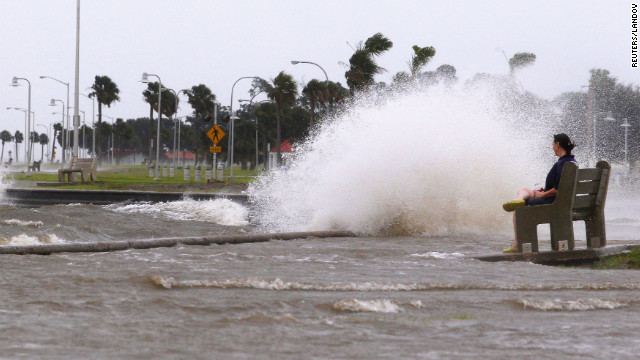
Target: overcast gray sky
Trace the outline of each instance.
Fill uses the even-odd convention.
[[[640,84],[640,69],[631,69],[631,1],[478,1],[342,0],[308,1],[304,0],[240,1],[191,0],[179,1],[157,0],[83,0],[81,6],[80,90],[86,94],[96,75],[108,75],[119,85],[121,101],[103,111],[111,117],[133,118],[148,116],[149,112],[141,94],[146,85],[139,82],[143,71],[159,75],[165,86],[178,90],[202,83],[210,87],[223,105],[229,105],[231,86],[241,76],[275,77],[281,69],[292,74],[298,82],[324,78],[322,72],[313,65],[291,65],[290,60],[306,60],[316,62],[325,68],[330,79],[344,84],[344,66],[353,52],[347,43],[354,45],[379,31],[394,42],[393,48],[379,58],[379,64],[389,70],[376,80],[388,82],[397,71],[406,70],[414,45],[436,47],[437,54],[425,70],[433,70],[441,64],[454,65],[462,82],[479,72],[508,74],[508,66],[502,51],[509,57],[518,52],[534,52],[537,56],[536,64],[516,74],[524,87],[545,98],[551,98],[565,91],[578,91],[588,82],[590,68],[606,68],[623,83]],[[24,130],[24,116],[21,112],[4,110],[8,106],[27,107],[27,87],[9,87],[12,76],[27,77],[32,83],[32,107],[38,123],[46,125],[61,119],[51,113],[62,109],[48,106],[52,96],[66,101],[66,87],[52,80],[40,79],[39,75],[51,76],[71,84],[71,101],[73,106],[76,0],[0,0],[0,130]],[[251,81],[243,80],[235,88],[234,99],[247,98]],[[80,105],[90,122],[91,101],[81,96]],[[192,111],[183,97],[179,115],[186,115]]]

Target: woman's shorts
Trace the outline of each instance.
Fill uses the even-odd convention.
[[[526,206],[534,206],[539,205],[550,204],[554,202],[556,197],[554,196],[550,196],[552,197],[539,197],[531,198],[526,200]]]

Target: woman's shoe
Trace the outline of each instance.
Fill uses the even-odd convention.
[[[502,250],[503,253],[514,253],[518,252],[518,251],[517,247],[509,246],[511,247]]]
[[[508,212],[512,212],[516,210],[516,209],[525,205],[525,200],[511,200],[513,201],[505,202],[503,205],[503,209]]]

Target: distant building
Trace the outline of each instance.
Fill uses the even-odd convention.
[[[294,156],[296,151],[295,146],[291,143],[291,139],[287,139],[280,144],[280,150],[282,158],[282,165],[285,166],[289,165],[292,160]],[[274,169],[277,165],[277,155],[278,147],[274,145],[270,150],[268,156],[268,164],[267,169]]]

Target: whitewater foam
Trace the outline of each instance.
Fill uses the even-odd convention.
[[[579,311],[605,309],[614,309],[629,306],[630,302],[624,302],[605,299],[592,299],[561,300],[559,299],[548,300],[539,300],[521,299],[516,302],[521,305],[522,305],[524,309],[531,309],[545,311]]]
[[[613,284],[608,283],[600,284],[556,284],[552,285],[538,284],[498,284],[488,283],[484,284],[476,283],[471,284],[457,283],[402,283],[369,281],[361,282],[331,283],[319,283],[286,281],[278,278],[274,279],[265,279],[252,277],[246,278],[178,280],[170,276],[153,275],[148,277],[152,283],[164,289],[181,288],[196,288],[203,287],[207,288],[234,289],[240,288],[279,291],[325,291],[329,292],[340,291],[370,292],[407,291],[439,291],[474,290],[502,290],[506,291],[521,290],[541,291],[558,290],[587,290],[593,291],[616,290],[640,290],[640,284],[633,283]]]
[[[525,135],[506,116],[498,99],[489,95],[479,95],[435,89],[430,91],[417,91],[399,95],[381,104],[362,100],[336,118],[327,120],[311,138],[298,146],[295,159],[288,169],[273,171],[250,185],[248,193],[256,210],[256,221],[268,231],[295,231],[340,229],[366,234],[395,234],[424,233],[430,235],[461,233],[510,232],[510,217],[505,215],[500,206],[504,200],[512,198],[516,189],[526,185],[532,186],[555,160],[546,137]],[[504,161],[517,153],[518,161]],[[543,154],[544,165],[540,165],[539,152]]]
[[[21,234],[8,238],[4,238],[0,237],[0,245],[36,245],[43,244],[62,243],[67,242],[54,234],[41,234],[33,235]]]
[[[422,254],[411,254],[410,256],[427,258],[440,259],[451,259],[462,258],[466,255],[459,253],[443,253],[435,251],[433,252],[429,252]]]
[[[6,225],[10,225],[28,227],[38,227],[43,225],[44,223],[41,221],[24,221],[17,219],[10,219],[6,220],[2,220],[2,223]]]
[[[115,204],[105,206],[106,209],[117,212],[149,214],[155,216],[160,216],[171,219],[210,222],[228,226],[244,226],[248,224],[248,210],[242,205],[227,199],[201,200],[194,200],[188,199],[179,201],[151,203]]]
[[[359,312],[367,312],[390,313],[395,313],[399,312],[400,308],[397,304],[387,299],[371,300],[367,300],[349,299],[336,302],[331,306],[336,310],[340,311]]]

